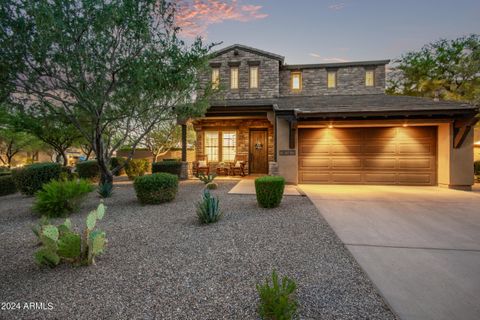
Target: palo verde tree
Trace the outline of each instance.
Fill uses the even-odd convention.
[[[112,182],[113,175],[108,163],[114,151],[131,139],[131,132],[136,131],[135,139],[131,143],[130,159],[138,144],[159,121],[178,117],[185,118],[201,115],[206,111],[210,87],[201,92],[197,74],[208,66],[208,55],[213,45],[204,45],[199,38],[188,46],[177,37],[178,29],[175,24],[176,5],[163,0],[6,0],[1,3],[0,16],[0,66],[8,65],[6,81],[12,88],[9,93],[12,101],[34,109],[44,105],[60,121],[68,120],[92,146],[97,159],[101,174],[101,183]],[[139,123],[143,124],[141,133],[137,127]]]
[[[394,62],[394,67],[389,76],[387,93],[394,94],[443,98],[450,100],[462,100],[480,104],[480,35],[471,35],[452,40],[443,39],[426,45],[417,51],[407,52]]]

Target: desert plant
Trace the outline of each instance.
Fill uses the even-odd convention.
[[[113,185],[114,184],[110,183],[99,184],[97,191],[101,198],[108,198],[112,196],[113,192]]]
[[[209,190],[205,189],[203,193],[201,201],[197,204],[197,208],[196,212],[200,222],[206,224],[212,223],[216,222],[220,220],[223,214],[219,206],[219,198],[215,197],[210,194]]]
[[[282,199],[285,185],[285,179],[280,176],[266,176],[255,179],[255,183],[256,197],[258,204],[262,207],[266,208],[270,208],[277,207],[280,203]]]
[[[171,160],[165,161],[164,159],[164,161],[152,163],[152,173],[163,172],[164,172],[180,176],[181,172],[182,163],[179,161]]]
[[[125,166],[125,171],[129,179],[132,180],[136,178],[134,177],[142,176],[147,172],[149,168],[149,164],[148,160],[144,159],[131,159]]]
[[[105,211],[105,206],[101,202],[96,210],[91,211],[87,217],[86,222],[86,226],[82,234],[77,233],[73,231],[71,222],[68,218],[61,226],[56,226],[49,224],[40,225],[38,233],[42,246],[36,251],[34,256],[37,263],[44,266],[54,267],[62,261],[69,262],[78,265],[91,265],[95,263],[95,257],[103,253],[106,242],[106,236],[105,232],[99,230],[95,230],[96,223],[104,217]]]
[[[126,161],[126,159],[121,157],[112,157],[110,160],[110,170],[112,170],[116,168],[121,165],[124,166]],[[115,176],[121,176],[126,174],[125,169],[125,167],[122,167],[122,168],[114,173]]]
[[[280,283],[277,273],[273,270],[271,277],[272,284],[270,284],[267,278],[264,285],[258,284],[256,286],[260,299],[260,304],[258,310],[259,315],[262,319],[283,320],[287,320],[293,318],[297,309],[298,304],[295,296],[296,282],[287,277],[283,277]]]
[[[134,182],[134,187],[137,197],[141,204],[157,204],[172,201],[175,197],[178,190],[178,177],[168,173],[156,173],[154,174],[137,177]]]
[[[32,231],[38,239],[41,244],[40,234],[41,236],[41,231],[43,226],[51,224],[49,218],[46,216],[42,216],[39,220],[39,221],[36,225],[32,225],[31,228]]]
[[[81,201],[87,194],[93,190],[93,188],[89,182],[85,180],[80,179],[75,181],[57,181],[55,180],[43,185],[43,189],[36,193],[36,199],[33,208],[33,210],[41,215],[44,215],[50,217],[61,217],[75,211],[78,207]]]
[[[206,185],[210,183],[215,179],[216,175],[217,174],[211,174],[205,175],[203,172],[198,174],[198,179],[204,183]]]
[[[18,190],[23,194],[28,195],[33,195],[42,188],[43,184],[50,182],[51,180],[55,180],[59,179],[62,168],[60,164],[52,163],[38,163],[36,164],[32,164],[20,169],[16,169],[12,171],[12,175]]]
[[[217,189],[218,187],[217,183],[211,182],[207,184],[206,187],[207,189],[212,190]]]
[[[98,181],[100,177],[100,170],[98,164],[96,160],[88,160],[86,161],[82,161],[77,163],[76,166],[76,171],[78,174],[79,178],[83,179],[87,179],[94,182]]]
[[[5,176],[0,176],[0,196],[2,196],[16,193],[17,189],[13,178],[12,175],[3,175]]]

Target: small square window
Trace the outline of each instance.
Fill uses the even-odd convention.
[[[301,72],[292,72],[291,75],[291,89],[294,91],[300,91],[302,88],[302,76]]]
[[[213,68],[212,71],[212,88],[214,89],[218,89],[220,84],[220,69],[218,68]]]
[[[374,85],[374,71],[372,70],[366,70],[365,75],[365,85],[368,87],[373,87]]]
[[[327,74],[327,87],[330,88],[336,88],[337,84],[337,75],[336,71],[328,71]]]
[[[238,67],[231,67],[231,89],[238,89],[239,81],[238,76],[239,78],[239,71]]]

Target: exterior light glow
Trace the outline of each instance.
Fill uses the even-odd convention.
[[[330,124],[329,123],[328,128],[333,128],[333,126],[334,125]]]
[[[408,124],[404,123],[406,124],[403,124],[403,127],[408,127]]]

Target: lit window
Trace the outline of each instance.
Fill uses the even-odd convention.
[[[336,72],[334,71],[328,71],[327,74],[327,87],[330,88],[335,88],[337,84],[336,76]]]
[[[372,70],[367,70],[365,73],[365,85],[369,87],[373,87],[374,85],[374,71]]]
[[[236,154],[236,131],[226,131],[222,132],[216,131],[205,131],[205,148],[204,152],[207,157],[208,161],[217,162],[221,161],[225,162],[229,162],[234,161]]]
[[[238,67],[231,67],[231,89],[238,89],[238,82],[239,71]]]
[[[224,132],[222,134],[223,137],[222,142],[222,161],[226,162],[230,162],[234,161],[236,153],[236,132],[234,131]]]
[[[219,138],[218,140],[219,135],[218,131],[208,131],[206,132],[205,133],[205,154],[207,157],[208,161],[218,161],[219,157]]]
[[[212,71],[212,86],[214,89],[218,89],[219,88],[220,80],[220,69],[218,68],[213,68]]]
[[[258,88],[258,66],[251,66],[250,69],[250,88],[254,89]]]
[[[291,75],[291,89],[295,91],[300,91],[302,87],[302,77],[301,72],[292,72]]]

